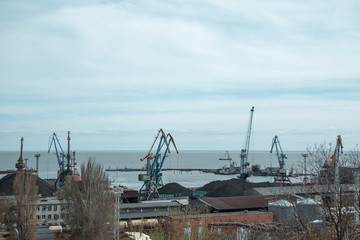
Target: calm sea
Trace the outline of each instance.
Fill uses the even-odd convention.
[[[76,161],[79,166],[89,158],[92,157],[105,168],[142,168],[146,163],[139,160],[146,155],[147,151],[76,151]],[[225,157],[225,151],[184,151],[177,154],[172,152],[166,159],[163,168],[205,168],[214,169],[219,168],[225,165],[229,165],[229,161],[220,161],[219,158]],[[210,173],[197,172],[167,171],[163,171],[163,183],[176,182],[186,187],[199,187],[216,180],[225,180],[235,178],[235,175],[217,175]],[[58,166],[56,157],[54,153],[26,151],[23,154],[23,159],[27,159],[27,165],[31,168],[36,168],[36,159],[33,154],[40,153],[39,164],[39,174],[41,178],[56,178],[57,174]],[[111,180],[118,184],[124,185],[137,190],[141,188],[143,182],[138,181],[138,176],[139,172],[107,172]],[[249,152],[249,165],[258,164],[262,167],[273,166],[278,166],[277,156],[268,152],[258,152]],[[19,152],[13,151],[0,151],[0,161],[1,165],[0,170],[15,169],[15,164],[19,157]],[[301,155],[304,152],[287,152],[286,169],[294,168],[298,172],[302,172],[302,167],[303,159]],[[253,176],[248,179],[253,182],[266,181],[273,181],[273,177],[257,177]],[[240,162],[240,152],[230,151],[230,156],[239,166]]]

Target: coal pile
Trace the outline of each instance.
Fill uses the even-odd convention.
[[[158,190],[159,194],[179,194],[184,195],[188,194],[192,192],[190,189],[184,187],[177,183],[169,183],[165,185]]]
[[[276,184],[268,182],[261,182],[257,183],[247,182],[246,180],[242,179],[229,179],[231,180],[218,181],[214,181],[207,184],[197,189],[199,191],[204,191],[208,192],[205,196],[212,197],[227,197],[240,196],[244,196],[246,191],[253,188],[262,187],[270,187],[279,185],[277,184]]]
[[[9,174],[0,179],[0,196],[10,196],[14,195],[13,186],[16,175],[17,174]],[[38,190],[38,194],[42,195],[44,197],[48,197],[53,196],[54,192],[55,192],[55,188],[46,182],[44,179],[38,178],[37,180]]]

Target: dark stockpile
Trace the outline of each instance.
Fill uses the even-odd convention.
[[[159,194],[188,194],[192,192],[191,190],[184,187],[177,183],[169,183],[165,185],[158,190]]]
[[[252,183],[242,179],[234,179],[236,178],[228,180],[220,181],[214,181],[207,184],[197,189],[199,191],[204,191],[208,192],[205,196],[212,197],[227,197],[240,196],[244,196],[246,191],[253,188],[260,187],[265,187],[278,186],[278,184],[267,182]]]
[[[0,179],[0,196],[11,196],[14,194],[13,187],[14,180],[16,176],[16,174],[9,174]],[[38,193],[42,195],[44,197],[48,197],[53,196],[53,194],[55,191],[54,187],[50,185],[44,180],[40,178],[38,178],[37,181],[39,191]]]
[[[246,191],[253,188],[262,187],[268,187],[279,186],[279,183],[262,182],[256,183],[248,182],[242,179],[234,179],[236,178],[228,180],[220,181],[214,181],[207,184],[202,187],[198,188],[197,191],[201,191],[208,192],[205,196],[212,197],[227,197],[240,196],[244,196]],[[164,186],[158,190],[160,194],[166,194],[185,195],[193,192],[189,189],[184,187],[177,183],[169,183]]]

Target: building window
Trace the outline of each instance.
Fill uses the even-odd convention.
[[[54,214],[54,220],[55,220],[59,219],[59,215],[58,214]]]
[[[42,220],[45,220],[45,217],[47,216],[43,215],[42,216]]]
[[[48,220],[51,220],[51,214],[48,215]]]
[[[53,206],[48,206],[48,211],[51,211],[52,207]]]
[[[38,211],[40,211],[40,206],[38,206]]]
[[[46,206],[42,206],[42,211],[46,211]]]
[[[191,227],[186,227],[188,228],[184,228],[184,234],[190,236],[191,236]]]
[[[40,220],[40,215],[36,215],[37,219]]]
[[[57,211],[57,205],[54,206],[54,211]]]

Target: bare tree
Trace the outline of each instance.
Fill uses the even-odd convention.
[[[299,194],[306,198],[312,198],[319,208],[318,216],[318,220],[322,220],[321,224],[313,224],[307,216],[314,216],[314,211],[306,215],[306,208],[302,207],[295,201],[292,202],[292,220],[286,220],[285,225],[288,229],[288,233],[294,232],[293,239],[311,239],[315,238],[328,239],[356,239],[360,237],[358,217],[359,215],[359,181],[360,171],[351,167],[358,167],[360,162],[360,155],[358,150],[353,150],[340,157],[339,148],[336,152],[335,150],[339,145],[334,146],[330,144],[328,146],[325,143],[308,148],[309,157],[308,161],[312,175],[317,177],[316,183],[296,187],[284,188],[283,194]],[[336,159],[336,163],[331,162]],[[336,158],[334,154],[338,154]]]
[[[113,192],[109,188],[109,180],[101,165],[97,164],[94,159],[89,158],[88,163],[81,165],[81,179],[80,181],[68,176],[61,194],[65,201],[64,216],[64,220],[67,225],[70,226],[72,234],[75,239],[84,239],[101,240],[112,239],[114,232],[115,216],[114,214],[115,200]]]
[[[358,204],[358,199],[356,202],[356,197],[360,191],[359,186],[357,183],[359,179],[358,170],[349,168],[354,166],[358,166],[360,162],[358,151],[351,150],[350,153],[340,157],[340,153],[336,146],[329,145],[328,149],[325,145],[318,145],[313,151],[309,151],[310,160],[316,164],[313,168],[318,177],[318,184],[311,186],[310,191],[312,195],[316,195],[320,197],[322,209],[324,213],[324,219],[329,226],[329,230],[333,233],[333,237],[338,240],[343,239],[351,239],[355,237],[359,237],[357,230],[357,223],[354,213],[359,214],[353,211]],[[335,154],[338,154],[335,166],[328,167],[327,162],[336,157]]]
[[[28,172],[23,170],[17,172],[15,179],[13,187],[14,191],[15,203],[16,211],[15,209],[14,223],[16,223],[16,228],[18,232],[18,239],[23,240],[29,240],[36,239],[37,219],[35,218],[36,214],[38,195],[37,176],[32,174],[32,172]]]

